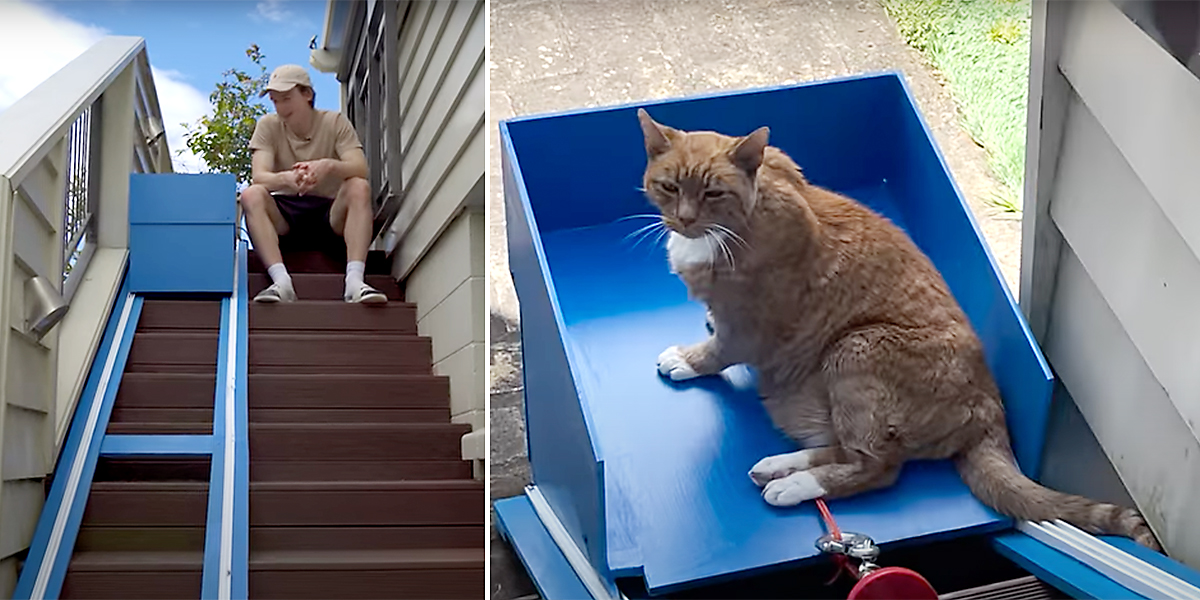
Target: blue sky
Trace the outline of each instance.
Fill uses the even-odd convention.
[[[218,0],[196,1],[160,0],[123,0],[55,1],[1,0],[0,5],[0,56],[21,58],[0,60],[0,112],[105,35],[131,35],[145,38],[172,153],[183,148],[181,122],[191,123],[209,110],[207,97],[226,69],[236,67],[251,73],[254,66],[243,52],[252,43],[259,44],[268,71],[278,64],[293,63],[307,67],[317,92],[316,108],[339,110],[339,85],[333,74],[320,73],[308,63],[310,39],[322,35],[326,4],[325,0]],[[196,171],[203,165],[194,155],[175,159],[177,171]],[[30,52],[30,47],[46,49]]]

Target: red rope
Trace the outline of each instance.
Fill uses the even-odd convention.
[[[824,522],[826,528],[835,540],[841,541],[842,537],[841,533],[834,519],[823,498],[817,498],[816,503]],[[829,585],[837,581],[843,570],[847,572],[853,577],[857,579],[858,573],[851,565],[848,557],[841,554],[832,555],[838,567],[833,576],[825,585]]]

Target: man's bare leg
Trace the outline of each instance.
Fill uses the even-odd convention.
[[[365,261],[371,240],[371,232],[373,219],[369,183],[363,178],[353,177],[345,180],[340,187],[330,211],[330,224],[335,233],[344,237],[347,249],[347,261]]]
[[[364,283],[365,263],[371,239],[373,217],[369,183],[363,178],[353,177],[345,180],[340,187],[330,211],[330,224],[335,233],[344,237],[347,250],[347,269],[345,298],[349,301],[376,304],[386,302],[386,296]]]
[[[247,227],[257,255],[267,268],[273,284],[257,296],[254,300],[262,302],[295,301],[295,296],[290,277],[283,264],[278,237],[288,232],[289,227],[267,189],[259,185],[251,185],[241,192],[240,202],[244,210]]]

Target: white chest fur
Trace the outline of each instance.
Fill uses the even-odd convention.
[[[706,236],[699,238],[689,238],[673,231],[669,235],[667,243],[668,256],[671,269],[677,272],[685,268],[714,264],[716,255],[716,244]]]

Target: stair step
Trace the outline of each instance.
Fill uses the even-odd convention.
[[[293,303],[265,304],[252,302],[249,307],[248,325],[251,332],[283,331],[306,332],[334,332],[338,333],[371,332],[417,335],[416,305],[394,301],[381,307],[347,303],[343,301],[304,300]]]
[[[323,300],[342,301],[345,287],[345,273],[298,273],[289,273],[292,280],[294,289],[300,300]],[[397,283],[391,276],[386,275],[365,275],[364,281],[384,293],[392,301],[403,301],[403,296]],[[264,273],[250,273],[247,280],[249,294],[251,298],[271,284],[269,276]]]
[[[126,408],[114,406],[109,425],[131,423],[182,423],[205,424],[211,425],[213,416],[212,400],[208,399],[210,406],[206,408]],[[113,432],[111,426],[108,432]]]
[[[430,525],[482,525],[484,520],[484,482],[472,480],[367,482],[250,482],[250,526],[367,526]],[[94,482],[83,520],[90,526],[197,526],[203,523],[207,500],[207,483],[167,482]]]
[[[250,530],[249,545],[252,551],[295,550],[299,551],[326,550],[336,551],[345,550],[406,549],[437,548],[484,548],[486,532],[476,526],[463,526],[348,527],[257,527]]]
[[[250,409],[248,420],[252,423],[446,423],[450,417],[448,409],[363,409],[329,408],[325,409]],[[118,409],[114,407],[113,415],[110,421],[109,433],[134,433],[134,429],[152,424],[170,423],[172,428],[162,433],[177,432],[211,433],[213,408],[200,409],[152,408]],[[136,431],[143,434],[149,431]]]
[[[221,302],[214,300],[167,300],[145,299],[138,323],[138,331],[165,330],[186,330],[195,329],[216,331],[220,329]]]
[[[251,482],[250,525],[255,526],[327,526],[482,525],[484,521],[484,483],[477,480],[447,480],[439,481],[356,482]]]
[[[436,410],[449,412],[449,381],[447,377],[424,374],[330,374],[298,373],[294,374],[250,374],[248,382],[248,401],[251,421],[260,409],[307,409],[327,411],[344,411],[350,409],[373,409],[403,411]],[[120,411],[147,409],[205,409],[210,414],[214,404],[215,371],[207,374],[193,373],[126,373],[122,377],[114,409],[114,421]],[[297,420],[306,420],[304,413],[297,411]],[[141,419],[122,418],[123,422]]]
[[[105,457],[99,458],[94,477],[94,482],[173,481],[207,482],[211,475],[211,460],[207,457],[163,457],[151,458]]]
[[[428,374],[431,369],[432,346],[430,338],[408,335],[378,334],[288,333],[254,333],[249,334],[249,368],[251,373],[381,373]],[[137,333],[132,343],[125,372],[216,373],[218,332],[148,332]]]
[[[252,570],[261,571],[354,570],[411,570],[483,567],[484,550],[481,546],[477,548],[439,548],[372,550],[291,550],[251,551],[250,565]]]
[[[451,416],[447,408],[433,409],[408,409],[404,408],[358,409],[333,407],[324,409],[250,409],[248,420],[252,423],[447,423]]]
[[[162,552],[202,552],[204,547],[205,527],[97,527],[85,526],[80,528],[74,549],[75,553],[143,552],[152,550]]]
[[[60,597],[64,599],[77,598],[102,599],[174,599],[197,598],[201,594],[203,551],[144,551],[102,552],[76,551],[72,556],[64,581]]]
[[[212,422],[110,422],[106,433],[116,435],[196,435],[212,433]]]
[[[214,403],[216,384],[215,368],[211,373],[152,373],[126,372],[122,376],[114,406],[112,419],[117,419],[118,413],[124,410],[149,409],[206,409],[211,413]]]
[[[470,426],[465,424],[442,423],[436,424],[414,423],[393,424],[331,423],[302,424],[292,423],[262,423],[249,425],[250,454],[259,460],[385,460],[399,458],[414,460],[459,460],[461,456],[461,437],[470,432]]]
[[[319,550],[391,550],[437,548],[483,548],[485,533],[475,526],[403,526],[399,527],[256,527],[250,529],[249,545],[252,549],[269,551],[290,550],[304,551]],[[75,552],[138,552],[153,548],[158,551],[173,552],[203,551],[205,532],[203,527],[125,527],[81,527],[75,546]]]
[[[106,433],[115,434],[115,436],[126,436],[126,434],[138,434],[138,436],[203,436],[212,432],[212,413],[210,409],[208,420],[202,421],[110,421]]]
[[[120,526],[203,527],[206,521],[208,482],[156,481],[122,482],[94,481],[84,510],[83,525],[97,527]]]
[[[215,330],[209,332],[150,331],[138,332],[134,337],[130,348],[125,373],[149,372],[170,373],[188,372],[195,373],[216,373],[216,363],[218,352],[219,332]]]
[[[327,273],[344,275],[346,266],[345,245],[339,242],[323,252],[311,250],[283,251],[283,261],[290,275],[305,273]],[[381,251],[370,251],[366,261],[366,274],[389,275],[390,265],[385,253]],[[266,273],[266,268],[253,250],[248,253],[247,267],[250,273]]]
[[[248,403],[252,419],[257,409],[428,409],[449,410],[449,378],[442,376],[432,375],[428,372],[417,374],[323,374],[308,372],[287,374],[254,373],[249,376]]]
[[[440,598],[475,597],[484,590],[484,551],[482,547],[408,550],[338,551],[251,551],[249,559],[249,596],[257,598]],[[61,596],[65,598],[194,598],[199,596],[203,566],[203,552],[77,552],[72,558]]]
[[[250,572],[248,594],[253,598],[265,600],[289,600],[337,598],[348,600],[386,599],[391,600],[407,599],[480,598],[486,594],[484,566],[481,564],[475,569],[428,569],[420,571],[395,570],[353,571],[338,573],[315,570],[301,573],[289,571]]]
[[[252,456],[250,463],[250,476],[253,481],[388,481],[470,479],[473,475],[470,463],[461,459],[419,460],[265,460]],[[210,473],[210,464],[207,459],[182,458],[160,459],[118,458],[104,458],[96,469],[96,481],[186,480],[197,481],[208,480]]]
[[[250,476],[253,481],[273,482],[340,481],[417,481],[462,480],[472,478],[472,470],[469,462],[459,459],[455,460],[333,461],[323,460],[299,461],[251,460]]]
[[[458,460],[461,456],[461,437],[470,432],[470,425],[449,423],[250,423],[249,440],[251,455],[256,461],[273,460],[392,460],[396,459],[419,460]],[[169,422],[165,423],[111,423],[107,433],[130,435],[174,435],[211,433],[211,424]]]
[[[369,334],[348,335],[340,334],[261,333],[254,332],[249,335],[249,368],[251,373],[377,373],[430,374],[432,366],[432,344],[430,338],[407,335]]]
[[[396,301],[380,306],[373,306],[347,303],[342,300],[339,294],[327,299],[302,299],[296,303],[277,304],[249,303],[249,325],[251,329],[282,329],[348,331],[380,331],[416,333],[416,308],[414,304]],[[201,300],[164,300],[146,299],[138,325],[139,331],[219,331],[221,324],[221,305],[219,301]],[[399,294],[393,282],[392,288]]]
[[[299,551],[250,552],[249,593],[250,597],[267,599],[332,598],[478,598],[485,596],[484,550],[479,548],[345,552]]]

